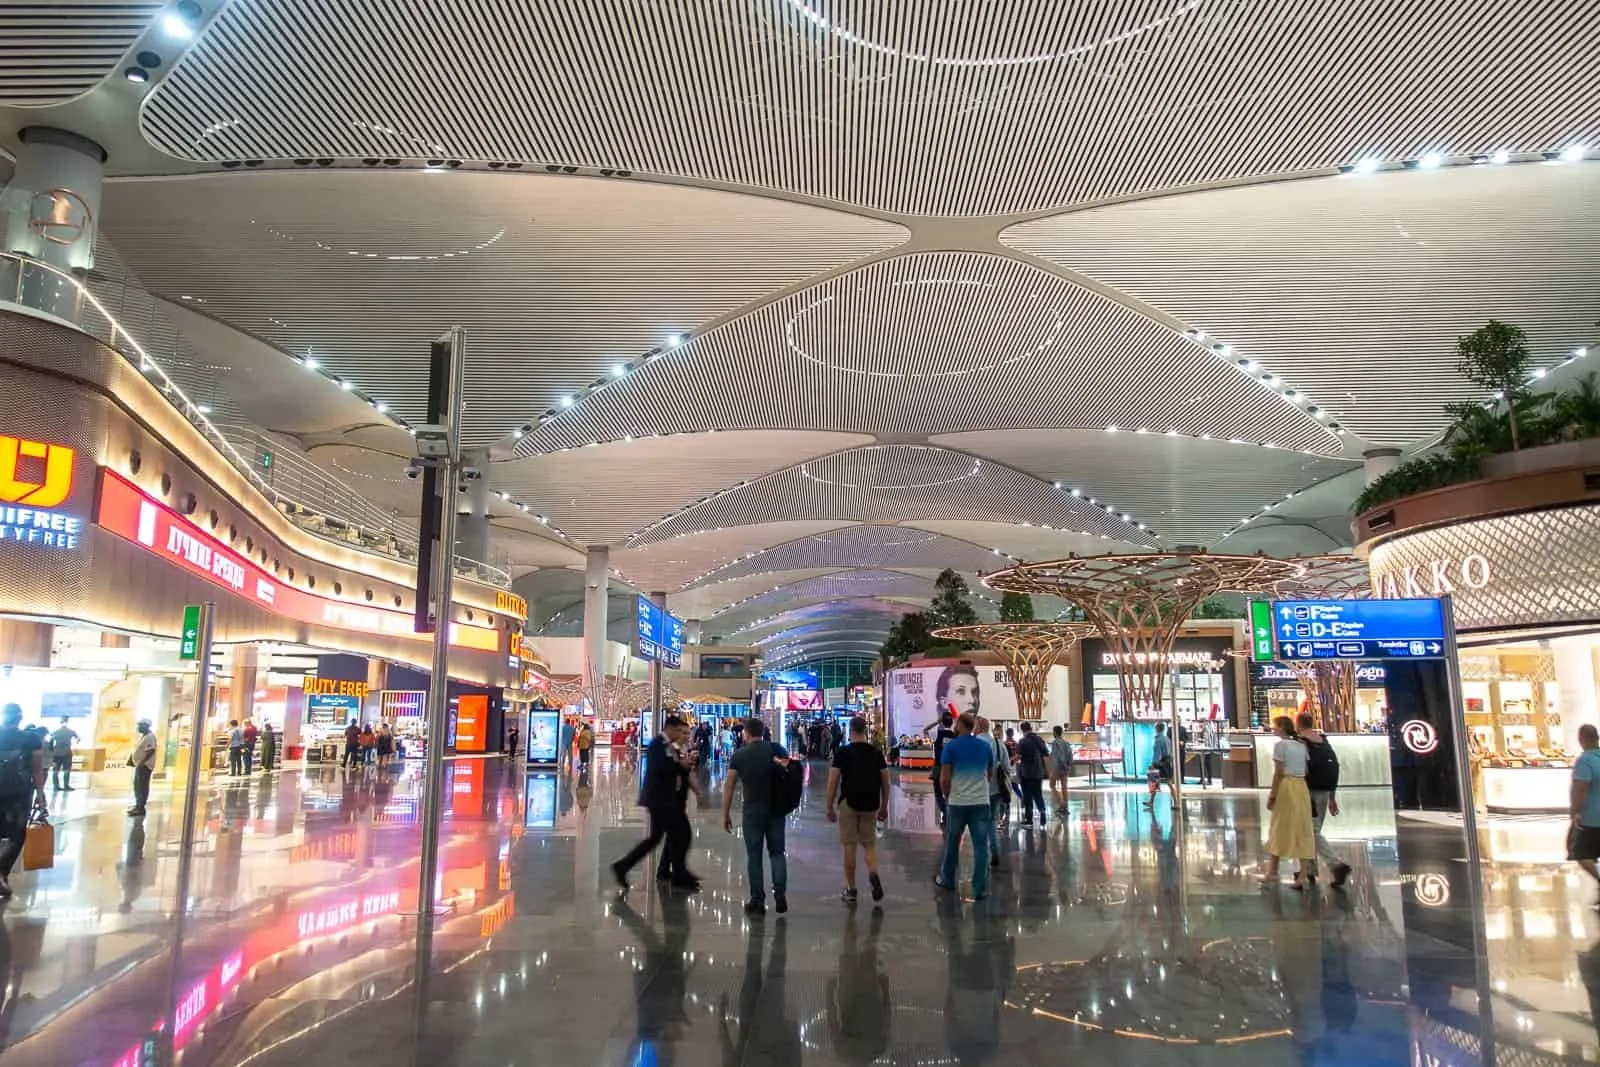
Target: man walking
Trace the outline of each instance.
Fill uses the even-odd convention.
[[[353,719],[347,726],[344,732],[345,742],[345,748],[342,765],[347,768],[356,766],[360,759],[361,729]]]
[[[785,816],[772,814],[772,796],[776,765],[789,761],[785,748],[765,739],[765,727],[759,719],[749,718],[744,724],[744,743],[729,761],[727,776],[723,786],[723,826],[731,834],[733,827],[731,812],[735,787],[743,785],[742,828],[746,851],[750,895],[744,909],[747,915],[760,916],[766,914],[762,856],[764,850],[770,859],[774,904],[779,915],[787,911],[787,868],[785,850]]]
[[[629,890],[628,874],[635,865],[665,840],[669,856],[669,869],[673,886],[692,891],[699,888],[699,882],[688,873],[684,866],[688,845],[689,827],[684,803],[680,798],[680,787],[687,772],[673,753],[673,746],[679,744],[687,729],[684,719],[670,714],[663,722],[662,731],[646,746],[644,779],[639,802],[649,813],[649,834],[624,856],[610,865],[619,888],[624,894]]]
[[[1324,733],[1314,727],[1315,720],[1310,712],[1300,712],[1297,717],[1296,732],[1307,750],[1307,765],[1305,780],[1311,799],[1314,835],[1319,852],[1327,855],[1332,860],[1333,888],[1342,888],[1351,873],[1351,866],[1334,855],[1322,834],[1325,817],[1330,814],[1338,817],[1339,811],[1336,795],[1339,776],[1339,765],[1336,752]]]
[[[256,746],[259,739],[259,733],[252,719],[246,719],[243,725],[242,736],[244,747],[243,763],[245,776],[253,775],[254,769]]]
[[[1578,739],[1582,750],[1574,766],[1570,791],[1569,811],[1572,827],[1569,833],[1569,856],[1592,878],[1600,884],[1600,870],[1596,867],[1600,856],[1600,733],[1592,723],[1579,726]]]
[[[141,817],[145,815],[156,759],[156,742],[149,719],[142,719],[137,722],[138,740],[129,761],[134,770],[133,783],[134,805],[126,811],[129,816]]]
[[[60,791],[73,791],[70,781],[74,744],[81,739],[71,728],[67,717],[62,717],[60,724],[50,737],[51,775],[52,787]]]
[[[888,819],[889,775],[883,753],[867,740],[867,722],[862,716],[850,719],[849,743],[836,752],[829,774],[827,788],[827,821],[838,822],[845,878],[844,903],[851,905],[857,903],[856,860],[858,846],[863,851],[873,900],[881,901],[884,894],[878,871],[876,844],[876,824]]]
[[[24,848],[30,815],[34,807],[44,808],[45,767],[42,742],[35,732],[21,729],[22,708],[11,702],[0,713],[0,899],[12,897],[9,877]]]
[[[972,890],[974,899],[981,900],[987,895],[991,812],[990,787],[995,767],[994,747],[985,740],[974,736],[975,720],[971,713],[963,713],[956,721],[956,737],[945,744],[940,769],[942,786],[948,799],[946,832],[942,868],[934,883],[944,890],[955,891],[961,838],[964,832],[969,833],[972,841],[973,863]]]
[[[269,721],[263,724],[261,735],[262,751],[261,766],[264,773],[271,773],[276,765],[278,736],[273,727],[272,723]]]
[[[1037,811],[1039,829],[1046,826],[1046,812],[1043,794],[1043,785],[1047,762],[1050,756],[1047,746],[1034,730],[1032,723],[1026,720],[1021,722],[1022,737],[1018,743],[1017,756],[1018,777],[1022,792],[1022,826],[1029,829],[1034,826],[1033,811]]]

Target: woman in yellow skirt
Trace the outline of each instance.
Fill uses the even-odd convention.
[[[1299,860],[1299,868],[1291,885],[1297,891],[1304,890],[1307,879],[1314,886],[1317,876],[1316,845],[1310,796],[1305,780],[1308,758],[1307,748],[1298,737],[1292,720],[1284,715],[1274,719],[1274,731],[1279,738],[1274,747],[1274,775],[1268,799],[1268,809],[1272,813],[1266,849],[1271,857],[1263,884],[1278,884],[1280,860],[1290,858]]]

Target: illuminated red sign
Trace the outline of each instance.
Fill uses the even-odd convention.
[[[484,752],[487,745],[488,696],[484,694],[463,694],[457,701],[456,735],[454,744],[456,752]]]
[[[96,521],[99,526],[218,586],[280,616],[308,624],[426,642],[432,636],[415,632],[412,614],[326,598],[285,585],[190,520],[163,505],[109,469],[103,469]],[[453,646],[494,653],[500,649],[500,635],[494,628],[452,622],[450,638]]]

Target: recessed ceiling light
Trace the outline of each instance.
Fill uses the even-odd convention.
[[[1572,162],[1583,160],[1587,153],[1586,146],[1576,144],[1568,146],[1561,151],[1560,156],[1563,161]]]
[[[1494,164],[1501,165],[1508,163],[1510,159],[1510,153],[1503,149],[1495,152],[1489,157],[1489,161]]]
[[[1373,157],[1368,157],[1360,160],[1355,163],[1353,169],[1356,174],[1370,174],[1375,172],[1381,167],[1381,161]]]
[[[570,407],[575,403],[575,398],[569,395],[562,397],[561,406],[565,408]]]
[[[612,369],[612,375],[619,378],[625,376],[629,370],[628,364],[624,363],[616,363]]]
[[[1422,169],[1434,169],[1440,166],[1443,162],[1443,156],[1438,153],[1429,153],[1418,159],[1418,167]]]
[[[170,13],[162,18],[161,25],[164,33],[176,40],[187,40],[193,37],[194,30],[188,21],[179,13]]]
[[[1115,425],[1108,425],[1106,428],[1106,432],[1110,433],[1114,433],[1118,432],[1118,427]]]
[[[679,347],[684,341],[684,335],[680,333],[674,333],[668,336],[667,342],[670,347]]]
[[[213,411],[208,405],[202,404],[198,404],[195,409],[199,414],[208,415]]]
[[[389,412],[389,406],[383,402],[377,402],[374,406],[377,411],[381,414]]]
[[[126,79],[130,82],[137,84],[143,84],[149,81],[149,74],[145,69],[137,66],[131,66],[126,68],[124,74]]]
[[[341,390],[349,392],[353,389],[353,382],[347,381],[340,381],[339,384]]]
[[[315,370],[319,369],[321,365],[320,362],[313,357],[308,355],[304,360],[304,366],[310,370]]]

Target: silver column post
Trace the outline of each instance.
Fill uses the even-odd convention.
[[[433,922],[435,916],[448,704],[447,690],[455,548],[456,511],[459,493],[460,425],[465,347],[464,331],[456,326],[444,336],[452,351],[445,426],[448,454],[438,460],[441,502],[440,527],[431,593],[436,620],[433,636],[433,654],[427,703],[428,743],[422,812],[423,830],[419,892],[419,918],[416,968],[420,1002],[423,998],[431,958]]]
[[[215,602],[206,602],[201,606],[200,637],[197,661],[198,681],[194,715],[191,731],[190,760],[186,778],[174,912],[175,922],[169,971],[168,1005],[175,1014],[177,1007],[180,971],[194,857],[195,829],[203,728],[209,705]],[[170,1041],[172,1036],[170,1030],[165,1036]]]

